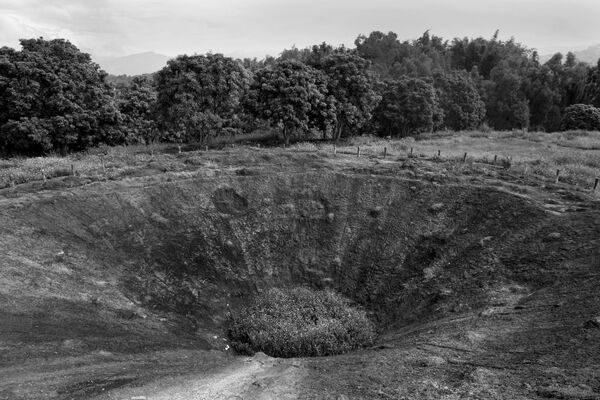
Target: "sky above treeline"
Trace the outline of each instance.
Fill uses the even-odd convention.
[[[359,0],[145,0],[0,0],[0,46],[19,47],[18,38],[66,38],[83,50],[99,57],[116,56],[152,51],[169,56],[198,53],[216,52],[235,57],[263,57],[267,54],[276,55],[293,45],[300,48],[325,41],[331,44],[352,46],[358,34],[368,34],[374,30],[396,32],[400,40],[415,39],[426,30],[450,40],[455,37],[491,37],[496,29],[500,30],[499,39],[504,40],[514,38],[528,47],[537,49],[540,54],[550,54],[558,51],[577,50],[600,43],[600,0]]]

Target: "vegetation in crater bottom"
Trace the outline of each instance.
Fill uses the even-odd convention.
[[[324,356],[343,353],[371,344],[374,337],[374,328],[364,311],[351,305],[348,300],[332,291],[319,291],[301,287],[290,289],[272,288],[258,295],[252,303],[238,312],[230,314],[227,335],[233,347],[238,353],[249,354],[260,351],[274,357]]]

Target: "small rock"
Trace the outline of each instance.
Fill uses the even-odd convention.
[[[84,344],[82,340],[76,339],[67,339],[62,342],[62,347],[66,349],[72,350],[81,348]]]
[[[412,186],[411,185],[410,190],[414,192],[415,191],[418,189],[414,186]]]
[[[439,356],[430,356],[425,359],[425,364],[426,362],[427,366],[438,366],[446,364],[447,360]]]
[[[436,277],[436,271],[435,267],[427,267],[423,269],[424,280],[430,280]]]
[[[493,308],[488,308],[488,309],[481,311],[479,314],[480,317],[487,317],[492,315],[497,311]]]
[[[61,249],[54,257],[54,261],[57,262],[64,262],[65,256],[65,252],[62,250]]]
[[[435,212],[441,211],[444,207],[444,204],[442,203],[436,203],[430,206],[430,211]]]
[[[493,238],[493,236],[489,236],[482,238],[480,241],[480,245],[483,247],[485,244],[486,243],[492,240]]]
[[[321,284],[324,286],[328,287],[332,287],[334,282],[334,280],[332,278],[328,277],[321,279]]]
[[[557,232],[552,232],[554,233],[550,233],[547,237],[548,240],[556,240],[561,238],[561,234]]]
[[[327,222],[332,223],[334,221],[335,217],[334,213],[328,213],[326,217],[327,221]]]

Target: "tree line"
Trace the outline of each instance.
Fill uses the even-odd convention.
[[[438,129],[465,130],[486,127],[498,130],[523,129],[550,131],[573,129],[600,130],[600,64],[593,66],[577,61],[572,53],[554,55],[548,62],[540,63],[538,54],[513,40],[500,41],[497,33],[491,38],[445,40],[426,31],[419,39],[401,42],[394,33],[372,32],[369,36],[359,35],[353,48],[335,47],[325,43],[302,49],[286,49],[276,58],[238,60],[218,54],[183,55],[169,61],[163,69],[154,74],[132,77],[110,77],[86,54],[64,39],[46,40],[42,38],[21,40],[22,50],[0,47],[0,152],[4,154],[42,154],[83,150],[102,143],[110,145],[161,141],[205,143],[218,136],[247,133],[263,127],[278,129],[287,144],[292,137],[320,137],[333,140],[365,133],[386,136],[408,136]]]

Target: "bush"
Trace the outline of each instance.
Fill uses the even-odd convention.
[[[591,105],[583,104],[575,104],[566,108],[561,123],[561,127],[563,131],[568,130],[600,130],[600,109]]]
[[[256,297],[254,302],[237,314],[230,316],[227,334],[235,350],[243,354],[251,354],[256,351],[261,351],[273,357],[321,356],[343,353],[372,343],[374,330],[364,311],[351,307],[345,299],[331,291],[317,291],[306,288],[295,288],[293,289],[271,289]]]

